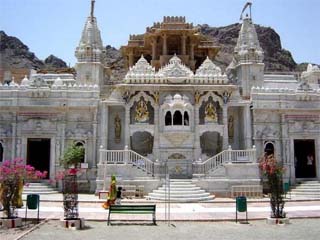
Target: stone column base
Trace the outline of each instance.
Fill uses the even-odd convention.
[[[273,225],[280,224],[289,224],[289,218],[267,218],[267,224]]]
[[[2,226],[6,228],[12,228],[21,227],[22,225],[22,218],[17,217],[19,218],[14,218],[10,219],[6,218],[0,218],[0,226]]]
[[[85,226],[85,220],[82,218],[78,218],[80,219],[62,219],[60,220],[62,227],[68,228],[74,230],[79,230],[84,228]]]

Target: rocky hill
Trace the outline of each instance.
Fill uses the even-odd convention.
[[[258,25],[255,25],[260,44],[265,54],[265,70],[268,71],[281,71],[279,72],[295,71],[297,66],[290,52],[282,48],[281,43],[280,37],[272,28],[268,27],[269,28]],[[198,25],[201,33],[212,38],[221,48],[221,49],[216,59],[217,64],[224,68],[231,62],[232,58],[233,50],[237,42],[238,34],[242,25],[237,23],[223,27],[211,27],[208,25]]]
[[[57,69],[67,68],[66,63],[62,60],[52,55],[51,55],[43,61],[37,58],[33,52],[30,52],[28,46],[27,46],[17,38],[12,36],[8,36],[4,31],[0,31],[0,68],[2,73],[6,71],[11,71],[13,75],[18,75],[17,79],[21,78],[20,73],[27,74],[30,69],[33,69],[49,71],[51,70],[53,71]]]

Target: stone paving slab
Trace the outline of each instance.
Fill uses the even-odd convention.
[[[235,203],[228,202],[226,203],[178,203],[170,204],[170,217],[172,220],[183,221],[208,221],[231,220],[235,220]],[[288,217],[293,218],[316,217],[320,217],[320,201],[309,201],[305,202],[287,202],[284,209]],[[90,203],[86,202],[79,202],[79,216],[89,220],[100,220],[104,221],[107,219],[108,211],[102,208],[101,203],[93,202]],[[40,202],[40,218],[47,219],[59,219],[63,218],[63,206],[62,202]],[[268,202],[248,202],[248,219],[261,219],[269,217],[270,213],[270,206]],[[156,217],[158,221],[163,221],[167,219],[165,213],[169,211],[165,204],[161,203],[157,203]],[[151,218],[151,216],[137,215],[120,215],[118,214],[113,216],[114,218],[123,219],[129,218],[134,220],[141,219],[147,220]],[[37,211],[28,210],[28,217],[36,217]],[[20,217],[24,217],[25,211],[24,207],[17,210]],[[238,213],[240,218],[246,215],[243,213]]]
[[[285,225],[267,225],[265,221],[252,221],[248,224],[237,224],[233,222],[173,222],[169,225],[166,223],[159,223],[155,226],[132,223],[108,226],[103,222],[86,222],[87,228],[83,230],[78,231],[62,228],[59,221],[50,221],[21,238],[25,240],[72,239],[82,240],[93,239],[102,239],[133,240],[137,239],[142,240],[158,240],[162,239],[189,240],[204,240],[208,239],[229,240],[248,240],[252,239],[267,240],[284,240],[288,239],[293,240],[299,240],[303,239],[314,240],[318,240],[320,232],[319,223],[319,219],[307,219],[297,220],[291,220],[291,224]]]

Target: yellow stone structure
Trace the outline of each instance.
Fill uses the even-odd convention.
[[[139,59],[143,55],[146,59],[157,70],[162,66],[166,65],[172,57],[176,54],[182,61],[186,65],[193,71],[199,67],[208,56],[211,60],[214,59],[220,48],[213,41],[200,33],[198,28],[194,27],[192,23],[187,23],[185,17],[164,17],[162,22],[157,22],[151,27],[147,27],[146,33],[139,35],[130,35],[130,37],[127,45],[122,47],[121,50],[126,62],[126,67],[132,67]]]

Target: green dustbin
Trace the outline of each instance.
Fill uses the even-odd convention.
[[[34,210],[38,208],[39,204],[39,195],[37,194],[31,194],[27,195],[27,207],[28,209],[32,209]]]
[[[238,212],[246,212],[247,210],[247,200],[245,196],[240,196],[236,198],[236,208]]]
[[[283,189],[284,193],[287,193],[289,190],[290,185],[289,182],[285,182],[283,185]]]

